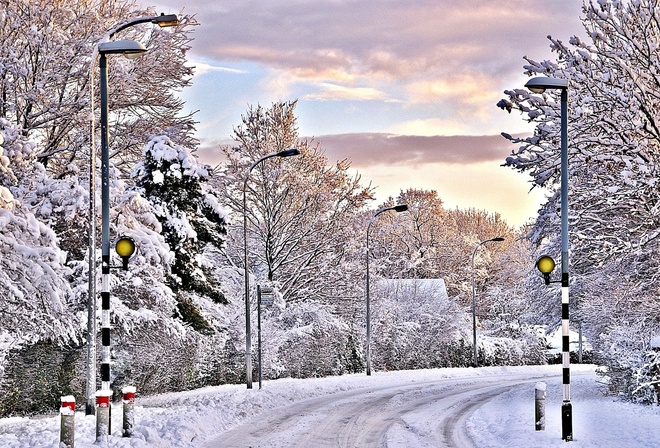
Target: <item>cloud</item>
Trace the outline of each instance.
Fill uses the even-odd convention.
[[[304,99],[310,101],[348,100],[397,101],[405,108],[436,102],[443,104],[446,115],[487,120],[500,92],[519,76],[524,53],[540,59],[548,53],[547,34],[561,34],[568,26],[578,27],[578,1],[568,7],[566,0],[536,1],[531,9],[529,0],[501,0],[495,3],[478,0],[401,1],[377,0],[373,1],[341,0],[322,2],[303,0],[275,0],[264,2],[226,1],[219,8],[214,0],[198,0],[185,12],[195,14],[202,25],[195,30],[191,54],[208,65],[199,65],[200,74],[230,64],[257,64],[263,68],[264,78],[260,83],[261,91],[270,91],[270,98],[284,98],[302,91]],[[176,7],[174,0],[160,0],[161,4]]]
[[[363,133],[359,134],[326,135],[315,138],[320,143],[330,161],[348,159],[352,162],[352,166],[358,169],[362,166],[385,165],[416,165],[433,163],[456,164],[466,165],[490,161],[503,162],[512,149],[510,142],[499,135],[479,136],[436,136],[400,135],[377,133]]]
[[[485,67],[502,67],[504,56],[521,57],[517,49],[509,44],[512,36],[517,40],[526,40],[530,46],[541,44],[547,48],[546,35],[559,29],[570,14],[573,24],[575,9],[565,7],[566,0],[535,2],[531,9],[528,0],[502,0],[497,2],[440,0],[432,2],[352,1],[314,2],[308,1],[226,2],[221,9],[212,9],[216,1],[202,0],[187,8],[204,12],[197,18],[202,22],[193,45],[193,52],[223,60],[249,60],[288,69],[315,68],[325,72],[330,66],[349,73],[357,69],[364,73],[381,74],[397,79],[415,78],[422,72],[449,72],[466,60],[478,61]]]
[[[427,118],[423,119],[417,119],[404,121],[391,126],[389,131],[395,134],[402,135],[428,136],[447,135],[469,135],[472,123],[455,118],[444,119],[442,118]]]
[[[391,101],[386,93],[373,88],[365,87],[348,87],[327,83],[323,83],[319,85],[322,90],[322,92],[306,95],[302,99],[333,100],[382,100]]]
[[[389,197],[396,197],[402,189],[415,188],[437,191],[447,207],[476,208],[501,213],[512,225],[522,225],[534,214],[544,200],[545,192],[539,189],[530,191],[530,184],[525,184],[525,175],[499,165],[512,149],[511,144],[500,135],[480,136],[419,136],[372,133],[359,134],[325,135],[314,139],[319,142],[330,164],[340,160],[349,159],[352,169],[360,174],[363,184],[375,187],[377,200],[384,201]],[[236,146],[232,140],[203,141],[197,153],[202,161],[214,165],[223,162],[223,156],[219,149],[222,145]]]
[[[506,168],[497,169],[513,148],[498,132],[521,133],[532,129],[519,115],[502,113],[495,106],[505,90],[524,84],[523,55],[528,55],[535,60],[554,59],[546,35],[552,35],[566,41],[574,34],[585,34],[579,19],[582,2],[575,0],[500,0],[496,2],[479,0],[371,0],[268,0],[194,0],[184,12],[195,15],[201,24],[194,32],[190,57],[205,63],[193,87],[204,92],[190,98],[200,102],[194,106],[206,114],[200,153],[217,162],[217,139],[231,135],[232,124],[237,122],[246,105],[299,98],[299,126],[304,135],[318,135],[330,162],[346,158],[369,180],[375,180],[384,189],[392,185],[438,188],[443,197],[450,195],[449,174],[465,178],[466,183],[486,182],[487,173],[503,171],[518,174]],[[159,4],[172,8],[165,13],[179,11],[180,0],[158,0]],[[515,207],[520,202],[507,192],[501,196]],[[490,183],[503,192],[502,182],[515,182],[499,178]],[[246,70],[239,73],[222,71],[225,66]],[[421,183],[428,175],[436,178]],[[480,163],[488,166],[479,172]]]
[[[355,133],[347,134],[327,135],[301,138],[319,142],[330,164],[347,158],[355,169],[366,166],[385,165],[394,166],[399,165],[414,166],[426,164],[436,164],[467,165],[491,162],[503,163],[513,148],[510,142],[500,135],[472,136],[459,135],[453,136],[438,136],[401,135],[382,133]],[[233,146],[237,143],[230,139],[203,140],[197,154],[208,163],[218,163],[220,155],[218,148],[226,145]]]
[[[213,65],[198,61],[190,60],[187,65],[195,68],[195,76],[201,76],[208,73],[215,72],[222,72],[227,73],[242,74],[246,72],[244,70],[232,68]]]

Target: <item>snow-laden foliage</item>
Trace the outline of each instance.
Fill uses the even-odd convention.
[[[250,263],[258,278],[280,282],[286,301],[339,296],[342,288],[349,288],[351,277],[344,268],[351,266],[342,262],[347,258],[346,241],[352,239],[350,222],[353,216],[363,208],[371,197],[371,188],[360,185],[360,175],[350,175],[350,163],[344,160],[330,165],[318,142],[299,139],[294,102],[276,103],[269,109],[261,107],[251,108],[234,131],[234,138],[240,145],[234,148],[225,147],[223,151],[228,160],[224,175],[218,178],[222,183],[217,187],[226,194],[225,199],[237,216],[243,215],[242,193],[245,185]],[[285,150],[296,147],[302,154],[284,159],[276,157],[265,160],[253,169],[248,175],[247,171],[253,162],[268,154]],[[233,249],[229,254],[233,260],[242,260],[242,238],[234,236]],[[233,261],[237,265],[242,265],[242,261]]]
[[[58,205],[76,203],[65,198],[67,193],[76,192],[75,186],[65,181],[51,183],[41,164],[35,161],[35,145],[27,141],[6,120],[0,119],[0,245],[2,253],[0,260],[0,286],[2,301],[0,316],[0,387],[3,397],[0,401],[0,416],[38,410],[45,411],[53,405],[53,388],[69,388],[68,384],[57,385],[57,380],[47,381],[49,374],[60,372],[59,378],[65,383],[72,379],[71,370],[64,372],[60,364],[66,356],[59,357],[64,351],[55,348],[78,343],[80,335],[75,305],[75,293],[70,282],[73,272],[67,265],[67,253],[60,248],[57,234],[50,226]],[[42,209],[33,206],[34,191],[50,187],[53,197],[41,202]],[[49,350],[39,352],[37,359],[25,355],[35,347],[49,347]]]
[[[159,136],[152,139],[143,149],[143,161],[136,167],[133,176],[140,191],[152,205],[160,225],[160,231],[175,256],[171,266],[173,278],[170,284],[175,290],[193,291],[206,296],[219,303],[227,303],[208,262],[204,261],[203,252],[208,244],[218,249],[223,247],[226,231],[227,212],[219,205],[219,198],[209,189],[207,184],[211,171],[209,166],[198,162],[190,151],[175,143],[165,136]],[[191,318],[195,310],[192,304],[180,297],[179,311],[186,320]]]
[[[19,181],[26,174],[37,185],[43,185],[39,181],[46,177],[40,165],[35,162],[34,146],[25,141],[6,121],[0,119],[0,141],[0,189],[2,200],[0,207],[0,285],[3,305],[0,314],[0,327],[2,331],[2,343],[0,347],[0,378],[5,366],[4,361],[9,349],[17,349],[26,344],[48,339],[70,342],[76,339],[75,319],[71,313],[70,304],[73,294],[67,277],[72,273],[66,265],[66,253],[59,248],[56,234],[48,225],[48,214],[35,214],[26,197],[26,186]],[[15,160],[17,172],[13,171]]]
[[[646,341],[660,326],[656,305],[660,275],[660,193],[660,115],[658,43],[660,39],[660,5],[654,0],[628,2],[601,0],[597,2],[585,1],[583,23],[587,40],[572,36],[567,44],[550,36],[551,47],[557,54],[556,61],[535,61],[526,57],[525,71],[531,76],[545,76],[568,79],[569,197],[570,271],[572,279],[572,303],[579,319],[584,321],[604,362],[611,366],[610,374],[628,377],[640,364]],[[533,135],[526,138],[516,138],[503,134],[519,147],[506,159],[506,164],[530,174],[533,184],[559,190],[559,92],[548,91],[540,95],[516,89],[505,92],[509,97],[497,104],[510,112],[518,108],[537,126]],[[559,191],[548,199],[531,233],[532,240],[544,251],[556,256],[559,252]],[[635,334],[623,331],[633,323],[642,325]]]
[[[133,18],[157,15],[155,9],[142,9],[134,0],[0,0],[0,39],[3,43],[0,49],[0,117],[20,127],[31,139],[40,143],[37,157],[52,170],[58,173],[65,171],[72,160],[84,160],[89,153],[90,113],[99,113],[90,109],[91,89],[95,92],[95,105],[99,104],[98,74],[96,46],[110,29]],[[191,146],[197,144],[192,135],[194,123],[192,116],[181,113],[185,103],[177,96],[177,91],[190,84],[193,69],[184,65],[192,28],[198,24],[193,17],[181,16],[181,24],[175,28],[165,29],[149,24],[132,27],[118,34],[115,39],[129,39],[141,41],[149,50],[142,58],[130,61],[118,56],[109,56],[109,81],[111,145],[117,166],[130,170],[144,142],[157,133],[166,133]]]
[[[446,280],[449,293],[453,296],[461,296],[464,304],[469,296],[471,273],[471,255],[474,247],[482,241],[498,236],[505,238],[504,242],[482,246],[477,254],[476,273],[477,284],[481,284],[489,277],[489,269],[493,257],[505,252],[516,237],[515,231],[497,214],[490,214],[481,210],[446,210],[437,192],[414,189],[402,190],[396,199],[390,198],[381,207],[390,207],[396,204],[408,204],[408,211],[401,214],[390,212],[381,215],[373,222],[371,234],[372,242],[371,251],[375,259],[375,270],[388,278],[442,278]]]
[[[463,309],[448,297],[444,283],[441,279],[382,280],[374,283],[372,290],[372,335],[373,340],[372,357],[374,368],[381,370],[397,370],[413,368],[428,368],[469,365],[471,357],[471,339],[469,335],[469,321]]]

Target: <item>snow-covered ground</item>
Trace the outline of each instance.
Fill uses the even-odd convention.
[[[202,447],[220,433],[237,427],[261,413],[273,413],[275,409],[311,398],[346,391],[438,380],[471,378],[476,382],[490,380],[497,376],[523,375],[530,378],[547,375],[548,393],[545,431],[534,431],[534,380],[484,402],[469,417],[466,424],[467,433],[477,447],[565,447],[566,443],[561,438],[561,366],[537,366],[466,369],[442,369],[394,372],[375,372],[370,378],[363,374],[318,379],[296,380],[288,379],[265,382],[263,388],[249,390],[243,385],[229,385],[137,399],[135,414],[135,435],[132,439],[121,438],[121,404],[113,409],[113,435],[99,445],[111,447]],[[571,444],[582,447],[655,447],[660,437],[660,408],[634,405],[603,396],[593,366],[573,366],[572,389],[574,440]],[[0,444],[3,448],[58,447],[60,415],[40,418],[12,418],[0,420]],[[95,446],[95,417],[78,412],[76,416],[76,448]]]

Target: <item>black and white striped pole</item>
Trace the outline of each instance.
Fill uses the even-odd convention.
[[[568,171],[567,114],[567,97],[568,81],[564,79],[537,77],[528,81],[525,86],[535,93],[542,93],[547,89],[559,89],[561,94],[561,173],[561,268],[562,306],[562,355],[563,377],[563,402],[561,411],[562,431],[562,440],[573,441],[572,414],[572,406],[570,400],[570,358],[569,335],[569,281],[568,258]],[[550,257],[544,256],[539,259],[537,266],[544,276],[546,284],[550,283],[549,275],[554,267],[554,261]]]
[[[116,33],[139,24],[151,22],[161,27],[170,27],[178,25],[179,21],[176,15],[172,14],[167,15],[163,14],[157,16],[142,17],[131,19],[120,24],[108,31],[102,40],[95,48],[92,59],[92,65],[99,55],[100,76],[102,159],[102,258],[102,263],[109,262],[109,175],[108,122],[108,95],[107,54],[122,54],[128,57],[138,56],[146,50],[142,45],[134,41],[121,41],[111,42],[110,40]],[[94,112],[94,69],[90,70],[90,104],[91,108],[90,121],[90,172],[89,195],[89,276],[87,344],[88,348],[86,398],[86,416],[94,413],[94,407],[96,383],[96,292],[96,257],[95,242],[96,210],[95,206],[96,190],[96,162]],[[107,279],[104,265],[102,266],[103,282],[102,296],[109,291],[107,284]],[[109,294],[105,294],[108,308],[101,306],[103,310],[109,310]],[[102,370],[110,368],[102,366]],[[107,355],[101,354],[104,359]]]
[[[122,54],[126,56],[136,56],[146,52],[145,46],[137,42],[128,40],[104,42],[98,45],[100,71],[101,123],[101,174],[102,180],[101,184],[102,210],[102,254],[101,327],[102,348],[101,353],[101,390],[110,392],[110,300],[109,277],[111,265],[110,258],[110,238],[109,234],[110,210],[109,165],[108,118],[108,89],[107,54]],[[107,428],[110,430],[110,423]]]
[[[110,263],[110,256],[102,259],[102,269],[103,279],[101,296],[102,298],[102,317],[101,321],[102,351],[101,376],[102,385],[101,390],[105,395],[112,396],[110,383],[111,341],[110,308],[109,273],[111,268],[120,268],[124,270],[128,270],[128,261],[135,251],[135,242],[130,238],[123,236],[118,239],[115,245],[115,250],[122,260],[121,266],[112,266]],[[111,409],[108,403],[107,429],[109,435],[111,430]],[[97,419],[103,419],[103,417],[97,414]]]

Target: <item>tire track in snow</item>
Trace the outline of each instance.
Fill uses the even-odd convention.
[[[243,425],[220,435],[207,443],[207,448],[226,447],[346,447],[446,447],[458,448],[471,447],[472,443],[464,425],[475,410],[497,396],[520,384],[533,382],[539,379],[514,375],[486,379],[482,377],[455,379],[445,379],[350,391],[306,400],[262,414],[250,420]]]

